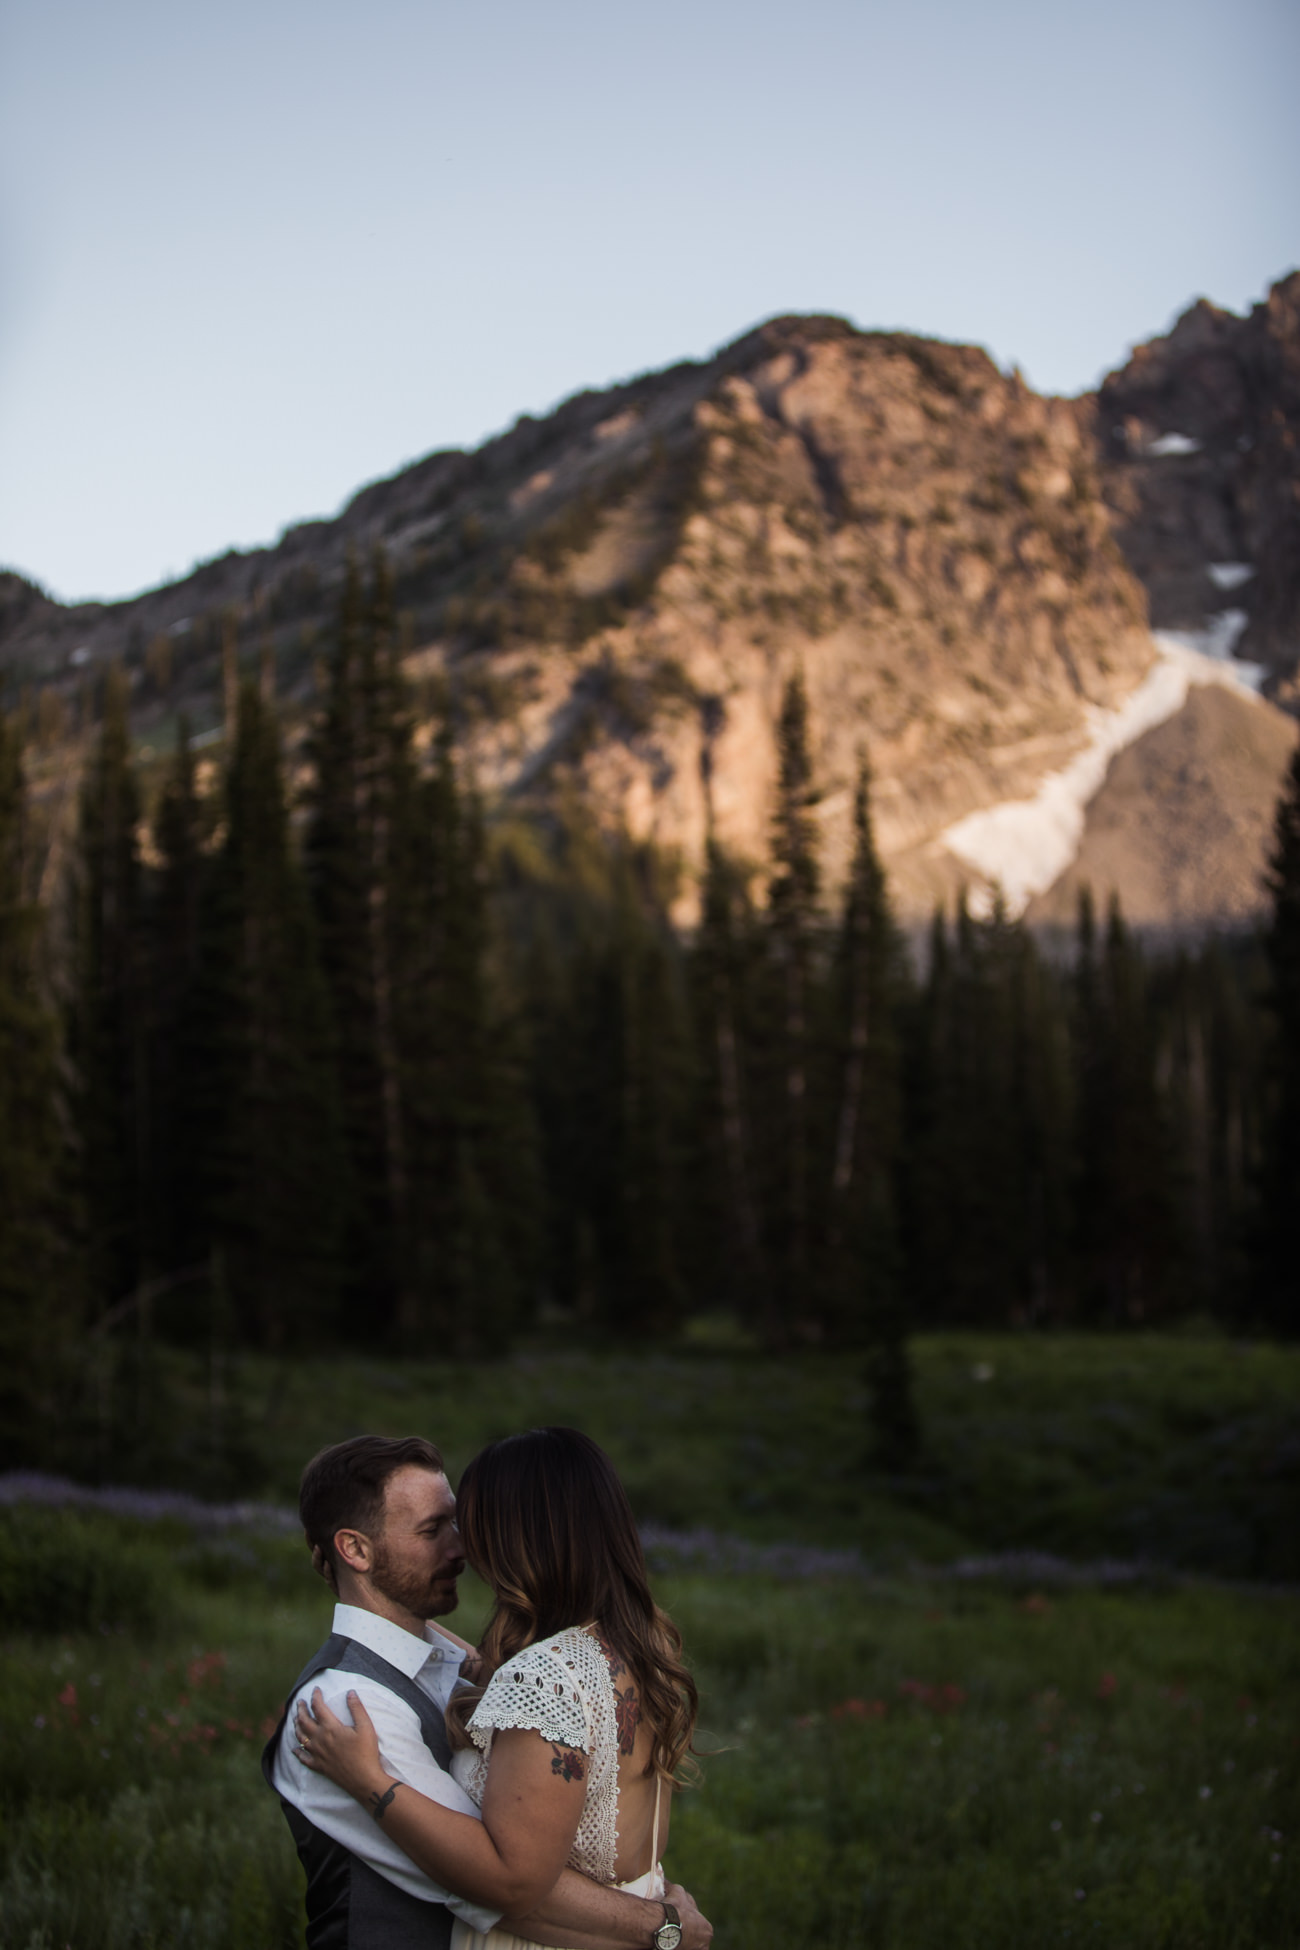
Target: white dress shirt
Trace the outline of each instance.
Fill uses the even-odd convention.
[[[328,1669],[299,1689],[291,1705],[273,1768],[274,1788],[314,1825],[392,1883],[420,1899],[443,1902],[473,1929],[487,1933],[500,1916],[445,1890],[425,1875],[360,1804],[324,1775],[308,1769],[297,1754],[294,1733],[297,1702],[309,1701],[317,1686],[331,1710],[350,1725],[347,1693],[356,1692],[376,1726],[384,1768],[389,1774],[451,1810],[480,1819],[480,1811],[468,1794],[439,1766],[423,1740],[417,1715],[405,1701],[366,1675]],[[440,1711],[445,1709],[461,1668],[463,1650],[431,1624],[420,1637],[365,1609],[339,1604],[334,1610],[333,1633],[355,1640],[390,1663],[424,1691]]]

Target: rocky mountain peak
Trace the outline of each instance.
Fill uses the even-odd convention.
[[[411,678],[452,714],[463,750],[502,817],[542,823],[576,794],[608,828],[623,827],[679,863],[679,916],[688,922],[709,835],[745,860],[766,858],[779,695],[790,672],[803,671],[812,710],[828,888],[846,868],[852,779],[862,750],[872,759],[879,840],[904,914],[917,920],[960,887],[992,899],[995,881],[1034,901],[1075,858],[1101,752],[1142,733],[1208,675],[1192,644],[1173,665],[1148,625],[1218,643],[1239,632],[1280,697],[1295,680],[1298,275],[1243,320],[1201,301],[1083,402],[1041,397],[975,347],[858,328],[835,316],[781,316],[750,330],[714,356],[573,397],[544,419],[527,416],[474,452],[442,451],[360,491],[336,519],[294,525],[274,548],[230,554],[128,604],[60,606],[14,576],[0,586],[0,660],[18,689],[51,699],[43,724],[77,726],[88,673],[121,656],[133,674],[138,736],[159,751],[183,705],[210,739],[221,737],[222,672],[232,659],[270,658],[290,719],[304,720],[348,559],[382,547],[392,568]],[[45,770],[52,783],[72,751],[52,730]],[[1179,917],[1196,906],[1182,876]]]

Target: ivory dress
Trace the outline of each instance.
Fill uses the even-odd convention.
[[[641,1876],[624,1884],[616,1881],[618,1822],[618,1733],[613,1682],[604,1652],[588,1630],[570,1627],[517,1653],[493,1675],[466,1728],[475,1745],[452,1755],[452,1775],[480,1807],[485,1792],[493,1735],[498,1728],[536,1730],[544,1739],[585,1752],[590,1760],[584,1807],[567,1865],[600,1883],[649,1899],[662,1898],[665,1877],[658,1861],[659,1789],[657,1784],[650,1868]],[[453,1927],[452,1950],[541,1950],[500,1927],[485,1936],[457,1918]]]

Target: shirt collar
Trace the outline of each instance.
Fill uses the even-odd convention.
[[[334,1608],[333,1633],[358,1641],[410,1678],[414,1678],[430,1661],[459,1663],[463,1655],[462,1650],[431,1624],[426,1624],[422,1635],[413,1634],[390,1620],[362,1608],[339,1603]]]

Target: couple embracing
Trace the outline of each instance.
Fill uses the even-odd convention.
[[[668,1834],[671,1798],[690,1748],[698,1700],[674,1625],[652,1600],[632,1511],[609,1457],[580,1431],[549,1427],[494,1442],[466,1467],[456,1503],[437,1448],[421,1438],[360,1437],[321,1452],[304,1471],[299,1507],[308,1543],[337,1596],[332,1635],[303,1671],[263,1757],[263,1771],[282,1802],[307,1878],[307,1946],[322,1950],[707,1950],[713,1931],[685,1890],[665,1883],[659,1857]],[[496,1603],[478,1649],[434,1621],[453,1611],[466,1557],[491,1588]]]

